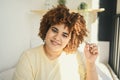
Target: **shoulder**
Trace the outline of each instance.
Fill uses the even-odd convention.
[[[42,48],[43,50],[43,45],[39,45],[39,46],[25,50],[24,52],[29,53],[41,52]]]
[[[43,53],[43,45],[41,45],[39,46],[25,50],[22,54],[21,57],[23,59],[30,59],[28,60],[33,59],[34,59],[38,57],[40,57],[41,53]]]
[[[21,78],[19,77],[23,78],[23,77],[27,78],[25,77],[30,78],[31,74],[32,76],[33,78],[33,73],[32,75],[31,72],[35,72],[35,74],[39,66],[40,67],[40,65],[39,65],[41,60],[40,61],[41,57],[42,56],[40,56],[43,45],[41,45],[39,46],[33,48],[27,49],[29,50],[24,51],[20,57],[20,58],[17,64],[16,65],[15,77],[17,78],[17,77]],[[26,76],[24,75],[28,75],[28,77]]]
[[[32,66],[34,70],[36,66],[36,65],[40,64],[41,59],[42,55],[41,55],[43,47],[43,45],[38,46],[33,48],[31,48],[23,52],[19,59],[18,63],[17,64],[18,68],[30,67],[31,66]]]
[[[38,54],[43,51],[43,45],[41,45],[39,46],[25,50],[23,53],[27,55],[33,55]]]

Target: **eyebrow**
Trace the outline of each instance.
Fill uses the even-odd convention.
[[[54,28],[58,30],[56,27],[52,26],[51,28]]]
[[[53,26],[50,28],[53,28],[57,30],[59,29]],[[70,34],[66,32],[62,32],[64,33],[63,34],[68,35]]]

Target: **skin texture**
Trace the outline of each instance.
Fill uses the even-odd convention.
[[[67,26],[66,28],[64,24],[60,24],[62,25],[57,25],[51,26],[46,35],[45,42],[45,49],[48,54],[47,55],[50,59],[55,59],[53,57],[51,58],[50,55],[52,56],[52,54],[55,58],[58,57],[63,50],[63,49],[68,43],[71,37],[69,33]]]
[[[98,49],[96,44],[88,44],[88,42],[85,46],[84,51],[86,59],[86,63],[87,75],[86,80],[98,80],[98,77],[95,64],[96,59],[98,55]]]

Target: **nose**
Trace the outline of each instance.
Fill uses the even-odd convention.
[[[55,33],[54,39],[56,40],[60,40],[61,38],[61,36],[58,32],[56,35]]]

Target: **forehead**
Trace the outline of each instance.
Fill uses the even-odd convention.
[[[63,24],[57,24],[50,27],[54,27],[62,31],[69,32],[69,30],[68,26],[66,26]]]

